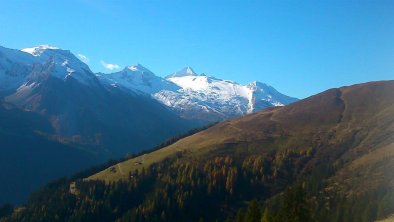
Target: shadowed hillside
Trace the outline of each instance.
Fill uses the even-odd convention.
[[[32,112],[24,112],[9,104],[0,104],[0,117],[1,121],[0,128],[0,139],[1,143],[0,154],[0,168],[2,172],[0,175],[0,203],[11,202],[16,203],[20,203],[24,202],[30,193],[49,181],[59,177],[58,175],[69,176],[81,170],[94,164],[98,164],[104,160],[104,156],[91,153],[76,146],[73,147],[53,141],[48,139],[44,134],[51,133],[53,129],[48,121],[44,118]]]

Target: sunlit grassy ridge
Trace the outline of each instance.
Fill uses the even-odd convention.
[[[308,164],[305,169],[311,168],[320,161],[335,159],[334,163],[344,167],[332,180],[347,181],[342,177],[351,177],[356,170],[363,171],[366,177],[385,179],[382,171],[392,169],[392,144],[394,132],[393,128],[394,116],[394,81],[385,82],[376,82],[329,90],[325,92],[301,101],[295,104],[284,107],[273,108],[240,118],[224,122],[191,136],[185,138],[169,146],[151,153],[125,161],[89,177],[88,179],[97,180],[114,181],[128,178],[130,174],[148,167],[153,164],[181,153],[184,160],[189,162],[191,158],[203,161],[210,153],[221,152],[231,155],[243,153],[262,153],[280,149],[313,150],[318,154]],[[376,164],[381,164],[380,168],[365,170],[365,166],[372,167]],[[357,182],[362,188],[364,179]],[[223,148],[238,147],[237,149],[227,149]]]

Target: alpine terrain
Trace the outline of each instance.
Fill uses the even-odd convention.
[[[270,106],[287,104],[295,100],[279,93],[272,88],[259,83],[252,85],[244,86],[231,82],[195,74],[190,67],[165,79],[157,76],[141,65],[127,67],[122,71],[110,74],[93,73],[89,67],[68,50],[46,45],[40,46],[18,50],[0,47],[0,114],[1,118],[0,133],[1,168],[6,173],[1,175],[3,182],[0,186],[0,203],[8,202],[17,203],[23,202],[29,193],[51,179],[72,174],[82,169],[114,158],[118,158],[153,148],[169,138],[183,134],[192,129],[232,117],[246,114]],[[197,85],[201,88],[192,89],[190,85]]]
[[[96,172],[87,172],[70,180],[65,179],[49,184],[33,195],[28,203],[8,216],[2,221],[301,221],[372,221],[385,218],[394,213],[394,114],[394,81],[380,81],[332,89],[286,106],[274,107],[235,119],[222,122],[155,151],[120,162]]]

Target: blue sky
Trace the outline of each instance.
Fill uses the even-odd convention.
[[[183,0],[178,1],[172,0],[153,1],[81,0],[55,1],[51,0],[5,0],[0,2],[0,45],[11,48],[23,48],[41,44],[49,44],[65,49],[70,49],[73,53],[85,55],[89,60],[88,64],[93,71],[111,72],[103,64],[114,64],[113,68],[141,63],[159,76],[164,76],[187,66],[193,67],[196,72],[209,74],[220,78],[233,80],[244,84],[256,80],[270,84],[284,93],[301,98],[314,94],[329,88],[375,80],[394,79],[394,1],[385,1],[373,0],[369,1],[325,0],[302,1],[298,0],[286,1],[209,0],[205,1]]]

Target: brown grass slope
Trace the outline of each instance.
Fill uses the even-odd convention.
[[[269,109],[240,118],[223,122],[203,131],[183,139],[169,146],[151,153],[125,161],[89,177],[88,179],[111,181],[128,178],[129,172],[133,172],[137,169],[146,168],[153,164],[182,152],[183,154],[181,158],[185,161],[203,161],[217,155],[230,155],[234,158],[255,154],[263,155],[272,151],[293,150],[312,153],[312,158],[305,164],[296,170],[296,178],[301,177],[322,163],[331,163],[339,170],[330,180],[330,189],[334,189],[348,193],[362,192],[363,190],[376,188],[383,184],[394,186],[394,123],[394,81],[381,81],[361,84],[335,89],[331,89],[288,106]]]

